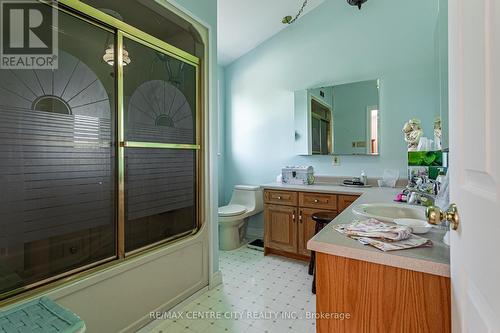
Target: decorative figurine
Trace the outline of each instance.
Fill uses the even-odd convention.
[[[440,119],[439,117],[435,119],[434,124],[434,134],[435,150],[441,150],[442,148],[442,128],[441,117]]]
[[[402,131],[403,131],[405,138],[406,143],[407,141],[408,147],[408,151],[416,151],[420,140],[423,134],[423,130],[421,125],[421,121],[418,119],[412,119],[405,123],[405,124]]]

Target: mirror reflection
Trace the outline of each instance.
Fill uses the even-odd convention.
[[[312,89],[302,92],[297,92],[295,100],[296,139],[299,143],[298,147],[302,146],[303,151],[298,153],[305,155],[379,155],[379,129],[380,121],[379,98],[379,80],[373,80],[363,81]]]

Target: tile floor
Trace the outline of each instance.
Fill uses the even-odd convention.
[[[160,319],[161,323],[150,332],[157,333],[175,333],[180,332],[219,333],[223,332],[246,333],[279,333],[283,332],[300,333],[315,332],[315,320],[310,317],[315,311],[315,297],[311,292],[312,277],[307,274],[307,263],[288,259],[276,256],[268,256],[264,257],[262,252],[244,247],[235,251],[220,251],[220,266],[223,276],[224,284],[207,292],[186,306],[179,312],[167,313],[167,318]]]

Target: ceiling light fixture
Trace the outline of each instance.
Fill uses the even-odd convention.
[[[110,44],[106,49],[104,55],[103,54],[103,59],[108,65],[113,66],[115,61],[114,50],[115,48],[113,44]],[[125,66],[131,63],[131,59],[130,59],[128,51],[123,47],[122,56],[122,62],[123,66]]]
[[[114,66],[115,58],[115,44],[110,40],[114,37],[108,35],[105,45],[105,49],[104,54],[102,58],[104,62],[111,66]],[[110,9],[104,8],[100,8],[101,11],[123,22],[123,17],[117,12]],[[123,45],[122,58],[122,65],[125,66],[131,63],[131,59],[128,52],[125,48],[125,45]]]
[[[350,4],[352,6],[356,6],[359,8],[357,9],[361,9],[363,3],[364,3],[368,0],[347,0],[348,4]]]
[[[291,24],[293,23],[300,17],[304,10],[308,2],[308,0],[305,0],[302,5],[302,6],[296,16],[293,19],[291,15],[286,16],[282,19],[282,23],[285,24]]]

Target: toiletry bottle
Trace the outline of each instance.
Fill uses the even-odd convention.
[[[366,186],[368,182],[367,176],[366,175],[364,171],[363,170],[360,177],[361,182]]]
[[[444,182],[445,181],[446,173],[443,169],[440,169],[439,173],[436,179],[437,188],[437,192],[438,194],[441,189],[441,186]]]
[[[442,169],[440,169],[437,177],[436,180],[437,183],[442,184],[446,175],[445,171]]]

